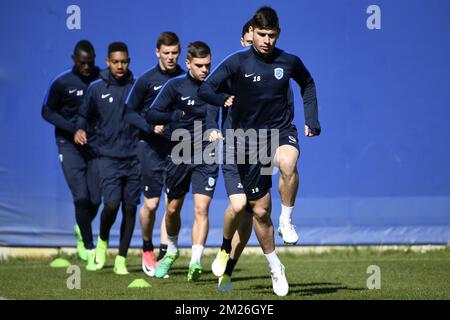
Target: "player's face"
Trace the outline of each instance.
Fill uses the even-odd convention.
[[[159,49],[158,47],[156,50],[156,54],[159,59],[161,68],[164,70],[169,71],[169,72],[175,70],[177,65],[180,52],[180,48],[178,44],[176,45],[171,46],[161,45]]]
[[[254,28],[253,33],[253,45],[257,51],[264,55],[270,54],[274,48],[277,40],[279,36],[279,30],[275,29],[266,29]]]
[[[81,50],[77,50],[75,54],[72,57],[76,69],[79,74],[85,77],[89,77],[92,73],[94,68],[95,62],[95,56],[93,53],[89,53]]]
[[[128,72],[128,69],[130,61],[127,52],[119,51],[115,51],[117,52],[111,52],[107,60],[107,64],[109,68],[111,73],[114,77],[115,78],[119,80],[126,76]]]
[[[253,43],[253,29],[250,27],[249,31],[246,33],[244,35],[241,39],[241,44],[243,47],[247,47],[252,45]]]
[[[192,58],[192,60],[186,59],[186,65],[189,70],[190,75],[195,79],[197,80],[204,81],[207,76],[210,70],[211,64],[211,55],[206,56],[208,57],[202,58]]]

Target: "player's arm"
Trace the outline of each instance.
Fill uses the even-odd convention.
[[[148,133],[152,132],[154,129],[154,125],[148,123],[144,117],[140,114],[140,110],[142,106],[142,102],[145,97],[145,92],[146,88],[144,79],[140,78],[136,82],[131,89],[125,102],[125,115],[124,117],[127,122],[141,130]]]
[[[219,114],[220,108],[216,106],[208,105],[207,106],[206,115],[205,119],[206,131],[210,130],[209,139],[210,142],[212,142],[223,138],[221,131],[220,132],[218,123],[219,119]]]
[[[222,90],[226,85],[228,80],[237,72],[239,68],[238,58],[235,54],[220,64],[206,79],[202,84],[199,89],[198,94],[201,99],[206,102],[212,105],[217,106],[223,106],[227,107],[231,106],[233,102],[234,96],[224,92]]]
[[[145,117],[148,123],[156,125],[164,125],[170,123],[170,122],[179,120],[183,115],[183,111],[178,109],[174,109],[176,91],[173,87],[172,83],[169,79],[169,81],[161,90],[151,105],[146,109],[145,113]]]
[[[318,106],[316,92],[316,88],[314,80],[300,59],[297,56],[295,59],[292,78],[297,82],[301,89],[301,93],[303,101],[304,108],[305,122],[305,135],[311,137],[320,135],[321,127],[318,118]]]
[[[76,125],[76,131],[74,135],[74,140],[76,144],[84,145],[88,143],[86,130],[89,122],[93,121],[95,117],[93,117],[94,112],[93,111],[95,102],[93,98],[94,94],[91,86],[89,86],[83,100],[82,104],[78,110]]]
[[[57,79],[50,86],[48,90],[45,98],[43,104],[41,112],[42,117],[48,122],[52,124],[56,127],[75,134],[76,129],[74,124],[70,121],[64,118],[60,113],[61,103],[64,93],[64,88]]]

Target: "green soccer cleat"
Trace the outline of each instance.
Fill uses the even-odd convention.
[[[179,256],[178,251],[176,254],[166,253],[162,259],[161,259],[156,268],[155,273],[155,277],[158,278],[164,278],[169,272],[172,265],[178,257]]]
[[[130,273],[127,271],[126,264],[126,258],[119,255],[117,255],[115,259],[114,268],[114,273],[118,275],[127,275]]]
[[[97,267],[95,263],[95,256],[96,252],[93,248],[92,250],[86,250],[87,257],[87,261],[86,270],[89,271],[96,271],[97,269]]]
[[[106,262],[107,252],[108,245],[108,241],[104,241],[99,237],[98,236],[98,241],[96,249],[95,257],[95,261],[97,265],[97,269],[102,269],[104,266]]]
[[[86,251],[82,237],[81,232],[78,225],[75,225],[74,228],[74,232],[76,237],[77,245],[77,254],[80,259],[84,261],[87,261],[87,255]]]
[[[220,277],[224,274],[229,258],[229,254],[224,250],[220,250],[222,251],[219,251],[215,259],[212,264],[211,268],[214,275],[218,277]]]
[[[189,267],[189,271],[187,277],[187,279],[189,282],[196,281],[200,278],[203,270],[201,265],[198,263],[190,263]]]

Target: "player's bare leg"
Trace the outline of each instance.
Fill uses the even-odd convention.
[[[159,251],[157,259],[157,261],[161,260],[164,256],[167,250],[167,245],[168,241],[166,227],[165,223],[166,211],[161,221],[160,232],[160,244]],[[167,208],[168,204],[167,194],[166,196],[165,194],[165,208]]]
[[[144,197],[144,202],[140,209],[140,221],[143,241],[142,258],[142,266],[143,270],[147,275],[152,276],[154,275],[156,267],[156,262],[153,250],[153,245],[152,240],[153,230],[155,219],[156,211],[158,207],[160,199],[159,197],[148,198]]]
[[[208,214],[209,208],[212,198],[208,196],[201,194],[194,194],[194,211],[195,215],[194,224],[192,230],[192,255],[191,260],[189,266],[189,272],[187,277],[188,281],[193,281],[198,280],[202,273],[203,269],[201,264],[201,260],[209,229],[209,223]]]
[[[288,145],[281,145],[277,150],[274,159],[275,164],[280,170],[280,174],[278,187],[281,198],[281,213],[279,219],[279,223],[278,232],[286,244],[296,244],[298,240],[298,236],[294,226],[292,224],[292,215],[295,203],[296,196],[298,191],[299,179],[297,167],[297,161],[299,156],[299,152],[295,147]]]
[[[285,268],[277,256],[275,251],[274,234],[274,230],[270,215],[271,211],[271,197],[269,191],[265,196],[255,201],[250,201],[255,219],[254,220],[254,227],[256,235],[269,265],[271,271],[272,283],[274,292],[279,296],[283,296],[287,295],[289,288],[285,273]]]
[[[224,218],[223,235],[223,239],[221,248],[212,264],[212,271],[214,275],[221,277],[225,272],[232,248],[232,240],[238,228],[241,217],[246,214],[245,209],[246,209],[247,199],[245,194],[233,194],[229,196],[229,204],[225,212]],[[239,243],[239,236],[237,236],[237,241],[236,245],[240,244]]]
[[[184,196],[177,199],[169,199],[167,205],[166,209],[165,222],[167,232],[168,244],[167,252],[156,268],[155,277],[158,278],[164,278],[168,273],[172,265],[178,256],[178,235],[180,230],[181,224],[180,213],[184,200]]]

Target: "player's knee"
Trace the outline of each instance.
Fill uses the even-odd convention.
[[[231,209],[232,209],[234,213],[239,214],[244,213],[246,206],[246,200],[234,199],[235,200],[231,200],[230,203]]]
[[[253,215],[255,220],[256,218],[257,222],[265,222],[269,219],[270,219],[269,211],[267,208],[263,207],[259,207],[255,206],[253,209]]]
[[[176,207],[172,206],[169,205],[166,210],[166,216],[171,217],[177,214],[178,214],[179,210]]]
[[[156,211],[159,205],[159,198],[155,198],[147,199],[147,197],[144,201],[144,205],[147,210],[151,212],[152,212]]]
[[[198,216],[207,217],[208,213],[208,205],[202,203],[198,203],[194,205],[194,211],[196,216]]]
[[[283,176],[290,176],[294,175],[297,171],[297,157],[291,156],[287,156],[289,157],[283,157],[279,159],[279,167],[280,171]]]

